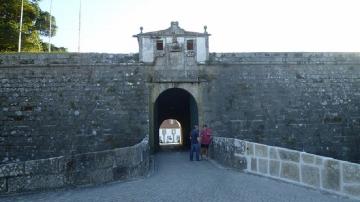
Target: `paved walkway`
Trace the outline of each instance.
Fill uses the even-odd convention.
[[[153,174],[149,177],[126,182],[117,182],[95,187],[81,188],[69,190],[61,190],[49,192],[18,196],[0,198],[0,201],[8,202],[19,201],[29,202],[34,201],[68,202],[81,201],[87,202],[98,201],[144,201],[148,202],[173,201],[189,202],[194,201],[198,202],[203,201],[220,201],[269,202],[334,202],[341,201],[345,202],[356,201],[329,194],[279,181],[243,173],[224,168],[213,162],[209,161],[189,162],[187,152],[168,152],[166,153],[158,153],[155,157],[155,166]]]

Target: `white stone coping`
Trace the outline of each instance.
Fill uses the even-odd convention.
[[[360,164],[353,163],[299,151],[256,143],[232,138],[214,137],[214,144],[219,144],[220,142],[233,143],[234,148],[234,156],[247,158],[247,165],[245,171],[251,173],[281,180],[305,186],[314,188],[328,192],[346,196],[351,198],[360,199]]]

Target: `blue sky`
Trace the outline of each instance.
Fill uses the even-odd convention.
[[[171,21],[179,21],[179,25],[187,31],[203,32],[203,26],[207,24],[210,35],[210,52],[259,52],[278,51],[282,52],[295,51],[315,52],[319,51],[342,52],[360,52],[360,28],[359,24],[360,16],[360,1],[356,0],[221,0],[183,0],[179,1],[167,0],[82,0],[81,35],[81,52],[130,53],[138,52],[137,40],[131,36],[140,32],[138,27],[143,26],[145,32],[169,28]],[[51,40],[55,45],[67,47],[70,52],[77,52],[78,36],[79,0],[53,0],[52,14],[56,17],[58,28],[57,35]],[[50,0],[42,0],[40,5],[43,10],[49,10]]]

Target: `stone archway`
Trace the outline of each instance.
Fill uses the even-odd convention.
[[[164,120],[169,119],[175,119],[179,121],[182,126],[182,131],[181,131],[183,142],[182,148],[185,149],[189,148],[189,141],[187,137],[191,130],[194,124],[198,124],[199,122],[198,104],[192,94],[185,90],[181,88],[169,88],[160,93],[157,97],[154,103],[152,117],[153,121],[152,122],[152,131],[150,139],[150,144],[152,151],[159,151],[159,138],[158,133],[160,125]]]

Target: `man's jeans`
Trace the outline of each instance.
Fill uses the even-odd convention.
[[[196,155],[196,160],[199,161],[199,153],[200,147],[199,149],[200,144],[191,144],[190,157],[190,161],[193,161],[193,154],[195,151]]]

